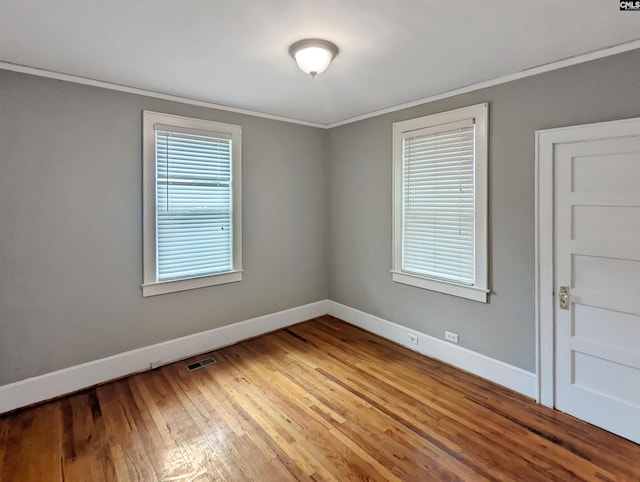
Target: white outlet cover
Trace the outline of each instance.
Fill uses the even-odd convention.
[[[445,338],[446,340],[457,344],[459,341],[459,339],[458,334],[452,332],[446,331],[445,332]]]

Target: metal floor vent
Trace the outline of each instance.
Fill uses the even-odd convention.
[[[187,371],[191,372],[201,368],[215,364],[216,362],[217,361],[212,358],[208,358],[194,363],[192,363],[186,366]]]

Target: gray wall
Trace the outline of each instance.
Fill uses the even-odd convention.
[[[640,116],[640,50],[555,71],[332,129],[329,133],[328,149],[329,227],[329,282],[331,299],[443,339],[445,329],[458,332],[462,346],[534,372],[535,350],[534,300],[534,134],[535,130]],[[491,285],[495,292],[487,305],[391,282],[392,192],[391,178],[392,126],[393,122],[476,104],[490,101],[490,261]]]
[[[124,351],[327,298],[327,261],[325,164],[326,134],[323,130],[14,73],[0,70],[0,385]],[[141,182],[141,118],[143,109],[239,124],[243,126],[243,214],[244,280],[238,283],[146,298],[141,298],[142,266]]]
[[[640,50],[497,86],[325,131],[317,129],[8,72],[0,70],[0,385],[124,351],[330,297],[334,300],[441,338],[445,329],[459,333],[461,345],[528,370],[534,370],[534,132],[538,129],[640,116]],[[490,223],[491,283],[495,293],[486,305],[391,282],[391,264],[391,122],[490,101]],[[238,283],[146,298],[141,298],[141,111],[146,109],[243,125],[243,210],[244,280]]]

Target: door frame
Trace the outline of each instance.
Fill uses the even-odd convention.
[[[555,311],[554,280],[555,202],[554,198],[555,186],[555,145],[560,144],[607,138],[625,137],[635,135],[640,131],[640,118],[620,120],[535,131],[535,298],[537,401],[541,404],[553,408],[555,404]]]

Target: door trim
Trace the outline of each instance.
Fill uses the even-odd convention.
[[[554,198],[555,146],[559,144],[606,138],[626,137],[636,135],[640,127],[640,117],[622,120],[582,125],[535,131],[535,298],[537,401],[541,404],[553,408],[555,404],[555,347],[554,246]]]

